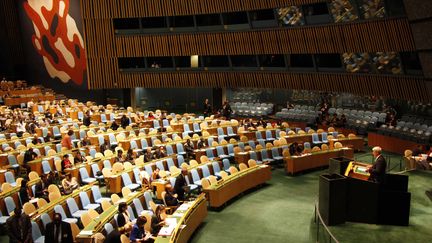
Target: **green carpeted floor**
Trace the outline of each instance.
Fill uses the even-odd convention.
[[[326,171],[316,171],[293,177],[286,176],[281,169],[273,171],[273,178],[265,187],[257,189],[240,197],[229,204],[219,212],[211,211],[203,224],[193,237],[191,242],[203,242],[207,243],[230,242],[316,242],[316,227],[313,222],[314,216],[314,204],[318,196],[318,176]],[[347,223],[341,226],[335,226],[330,228],[332,232],[340,242],[351,242],[355,243],[366,242],[384,242],[388,243],[409,242],[432,242],[432,203],[425,195],[425,189],[432,189],[432,174],[425,172],[410,172],[409,190],[412,194],[410,223],[410,227],[383,226],[354,223]],[[390,154],[384,154],[389,162],[393,172],[398,172],[400,168],[399,164],[401,157]],[[360,161],[371,162],[372,158],[369,153],[357,153],[356,156]],[[321,229],[319,242],[328,242],[328,238]]]
[[[218,211],[209,211],[208,216],[192,237],[191,242],[216,243],[227,242],[294,242],[298,243],[307,242],[316,242],[316,227],[313,222],[314,216],[314,204],[318,197],[318,176],[326,171],[324,170],[311,172],[293,177],[285,175],[283,169],[275,169],[272,178],[266,185],[239,196],[222,209]],[[423,192],[427,189],[432,189],[432,173],[424,172],[409,172],[410,179],[409,184],[409,190],[412,194],[410,226],[406,227],[370,225],[366,224],[349,223],[339,226],[330,227],[332,232],[340,242],[360,243],[365,242],[384,242],[388,243],[409,242],[432,242],[432,203]],[[385,154],[393,173],[399,171],[400,156]],[[372,162],[372,157],[367,153],[357,153],[356,157],[361,161]],[[319,242],[328,242],[328,237],[321,231]],[[0,236],[0,242],[9,242],[6,236]]]

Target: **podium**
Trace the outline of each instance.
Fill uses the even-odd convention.
[[[408,191],[408,176],[396,174],[386,174],[385,180],[380,184],[368,180],[369,175],[366,169],[368,164],[357,162],[349,162],[344,174],[325,174],[320,176],[319,185],[319,210],[326,224],[331,225],[341,224],[347,221],[374,224],[394,225],[405,226],[409,225],[409,219],[411,195]]]

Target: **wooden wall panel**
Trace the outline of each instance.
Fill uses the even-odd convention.
[[[425,80],[420,77],[394,76],[378,75],[370,75],[339,73],[310,73],[257,71],[249,72],[238,71],[232,72],[199,71],[191,72],[163,72],[131,73],[121,73],[115,68],[117,64],[115,59],[110,59],[101,58],[97,59],[90,59],[88,63],[89,66],[90,80],[99,80],[93,83],[92,89],[113,88],[122,88],[145,87],[151,88],[170,87],[258,87],[290,89],[320,90],[325,91],[346,92],[364,95],[375,95],[402,99],[427,101],[432,99],[426,91]]]
[[[20,28],[21,28],[19,20],[17,4],[16,0],[2,0],[0,6],[0,42],[3,54],[6,59],[1,61],[8,62],[4,65],[11,66],[13,70],[15,65],[22,65],[25,63],[24,59],[24,55],[22,39]]]
[[[239,71],[229,72],[195,71],[196,72],[121,73],[118,69],[118,57],[202,55],[269,54],[286,53],[330,53],[392,51],[415,51],[415,45],[407,18],[398,18],[316,26],[310,26],[234,32],[122,36],[114,36],[113,18],[196,14],[201,13],[216,13],[281,7],[294,4],[298,5],[325,1],[321,0],[244,0],[240,1],[224,0],[94,0],[81,0],[88,64],[89,89],[148,87],[265,87],[289,89],[305,89],[356,93],[417,100],[432,100],[425,87],[425,79],[421,77],[393,76],[339,73],[304,73],[260,71],[248,72]]]
[[[239,1],[233,0],[81,0],[86,10],[83,14],[83,18],[118,18],[135,17],[158,16],[185,15],[204,13],[217,13],[261,9],[276,8],[283,6],[300,5],[329,1],[327,0],[243,0]]]
[[[200,33],[132,36],[128,35],[120,35],[114,37],[117,57],[171,56],[192,55],[263,54],[307,53],[311,54],[318,53],[370,52],[387,51],[414,51],[415,47],[408,21],[404,18],[384,20],[346,24],[338,24],[323,26],[291,28],[253,31],[235,32]]]

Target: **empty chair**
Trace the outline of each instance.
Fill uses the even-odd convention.
[[[266,163],[270,163],[274,161],[274,159],[272,159],[268,158],[267,150],[265,149],[264,149],[260,151],[261,155],[262,161]]]
[[[275,134],[276,135],[275,138],[278,139],[280,138],[280,134],[281,130],[280,129],[276,129]]]
[[[96,203],[101,204],[103,200],[108,200],[109,202],[110,198],[102,197],[99,186],[95,186],[97,185],[93,186],[92,185],[91,189],[94,200]]]
[[[165,127],[165,128],[169,126],[169,121],[167,119],[163,119],[162,122],[163,127]]]
[[[150,202],[154,201],[153,200],[151,195],[150,192],[146,191],[144,193],[144,201],[145,199],[147,209],[149,210],[151,209]]]
[[[135,151],[141,151],[141,149],[139,149],[137,144],[135,140],[131,140],[130,143],[130,148]]]
[[[189,138],[189,135],[190,133],[186,131],[184,132],[182,132],[182,138],[185,139]]]
[[[323,142],[319,140],[319,137],[317,133],[313,133],[312,136],[312,143],[315,144],[320,144]]]
[[[53,135],[55,139],[57,139],[61,138],[61,134],[60,129],[56,126],[55,125],[52,129],[53,131]]]
[[[99,135],[98,137],[98,141],[99,145],[101,145],[105,144],[104,136],[103,135]]]
[[[134,198],[136,199],[133,199],[133,203],[136,211],[137,213],[137,215],[141,215],[141,214],[144,210],[144,209],[141,202],[138,198]]]
[[[114,134],[113,133],[109,133],[111,134],[108,134],[109,140],[110,145],[113,146],[117,146],[118,144],[118,143]]]
[[[16,182],[14,176],[12,172],[9,171],[4,174],[5,178],[5,181],[10,184],[10,185],[14,187],[16,186]]]
[[[225,154],[224,150],[222,146],[217,146],[216,148],[218,157],[222,159],[227,158],[231,157],[230,156]]]
[[[213,149],[211,148],[207,148],[206,151],[206,156],[207,156],[209,160],[213,160],[215,157],[213,151]]]
[[[214,174],[215,175],[219,177],[220,177],[220,174],[221,170],[218,162],[212,162],[212,166]]]
[[[258,157],[255,151],[251,151],[249,152],[250,158],[251,159],[252,159],[258,164],[262,164],[262,161],[258,160]]]
[[[177,160],[179,165],[180,165],[185,162],[184,159],[185,158],[181,155],[177,155]]]
[[[224,159],[222,160],[223,166],[223,170],[228,173],[229,173],[230,163],[228,159]]]
[[[86,168],[84,167],[80,168],[79,170],[82,183],[87,184],[88,184],[92,183],[96,181],[96,178],[93,178],[89,176]]]
[[[65,213],[63,207],[61,205],[58,205],[54,206],[54,211],[57,213],[61,214],[62,218],[62,221],[69,223],[77,223],[78,221],[78,219],[76,218],[68,218]]]
[[[156,163],[156,167],[160,169],[158,170],[165,171],[165,167],[164,166],[163,161],[157,161]]]
[[[273,138],[271,130],[267,130],[266,133],[266,140],[268,141],[272,141],[276,139],[274,138]]]
[[[100,114],[101,121],[102,123],[106,123],[107,121],[106,114]]]
[[[264,141],[263,137],[262,136],[261,131],[256,131],[256,135],[257,141]]]
[[[79,194],[82,206],[83,206],[83,208],[87,210],[92,209],[96,210],[97,209],[101,206],[100,205],[96,203],[97,204],[92,204],[90,201],[86,192],[80,192]]]
[[[131,206],[127,206],[127,210],[129,214],[130,219],[134,225],[135,221],[136,223],[136,218]]]
[[[248,145],[253,149],[257,148],[256,147],[255,142],[251,140],[249,142],[248,140]]]
[[[153,128],[155,129],[159,129],[160,127],[160,125],[159,120],[153,120]]]
[[[214,138],[212,137],[208,137],[207,139],[207,143],[210,147],[214,141]]]
[[[96,153],[97,153],[96,149],[92,148],[89,150],[89,155],[94,158],[95,158]]]
[[[325,132],[324,131],[321,135],[322,139],[322,143],[328,143],[328,134]]]
[[[148,164],[144,166],[146,172],[150,175],[153,173],[153,170],[151,165]]]
[[[218,137],[226,137],[226,136],[222,127],[218,127],[217,129]]]
[[[228,144],[227,146],[228,154],[229,156],[234,157],[235,153],[234,152],[234,145],[232,144]]]
[[[238,135],[236,134],[235,134],[232,127],[230,126],[228,127],[227,128],[227,134],[229,137],[233,137]]]
[[[207,178],[211,176],[209,169],[207,165],[203,165],[205,166],[201,166],[202,174],[203,174],[203,178]]]
[[[136,183],[132,183],[131,179],[130,178],[128,173],[122,173],[121,175],[124,186],[130,188],[128,189],[134,190],[138,189],[140,186],[140,185]]]
[[[272,158],[275,160],[283,160],[283,158],[284,157],[280,156],[278,148],[272,148]]]
[[[112,169],[111,162],[108,160],[104,160],[103,162],[104,168],[111,169]]]
[[[140,172],[139,168],[134,168],[133,171],[134,176],[135,180],[136,183],[140,185],[142,185],[142,182],[140,178]]]
[[[148,144],[147,139],[146,140],[145,138],[140,140],[141,142],[141,147],[144,151],[145,150],[149,147]]]
[[[177,154],[182,155],[186,155],[186,151],[185,153],[183,145],[184,144],[178,143],[176,145]]]
[[[172,168],[170,167],[175,166],[174,160],[171,158],[169,158],[166,160],[168,168]]]
[[[190,129],[189,124],[183,124],[183,126],[184,132],[188,133],[192,133],[192,131]]]
[[[85,210],[80,210],[77,205],[75,201],[76,200],[72,198],[68,198],[66,201],[67,205],[69,209],[69,211],[74,218],[80,219],[81,215],[87,211]]]
[[[9,215],[15,210],[16,206],[16,205],[12,197],[9,196],[4,199],[6,206],[7,212]]]
[[[49,174],[52,170],[50,165],[48,161],[44,160],[42,162],[42,169],[44,174]]]
[[[198,133],[202,132],[201,131],[200,127],[198,123],[193,123],[193,132]]]
[[[78,114],[78,120],[81,120],[82,121],[84,117],[84,113],[81,111],[79,111]]]
[[[41,232],[38,224],[34,221],[32,221],[31,224],[32,234],[33,242],[36,243],[44,243],[45,241],[45,239]]]
[[[168,144],[167,146],[166,144],[166,151],[168,156],[174,154],[174,152],[172,146]]]
[[[200,178],[198,173],[196,169],[192,169],[190,172],[192,177],[193,184],[198,185],[196,186],[201,186],[201,178]]]

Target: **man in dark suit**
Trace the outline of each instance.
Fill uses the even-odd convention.
[[[205,117],[207,117],[211,115],[212,111],[212,109],[211,104],[210,104],[208,99],[206,99],[204,103],[204,105],[203,112]]]
[[[377,183],[381,183],[384,181],[386,172],[386,167],[387,165],[385,159],[382,155],[382,151],[381,147],[375,147],[372,149],[372,153],[375,159],[375,161],[371,167],[369,167],[368,171],[370,174],[369,180]]]
[[[186,169],[182,169],[181,174],[178,176],[177,177],[175,182],[174,189],[175,192],[178,196],[178,200],[183,201],[184,201],[185,187],[186,186],[187,186],[186,178],[188,175],[188,170]]]
[[[32,229],[30,217],[25,214],[23,214],[21,209],[20,207],[16,207],[14,211],[14,215],[9,217],[6,222],[7,230],[9,237],[9,242],[12,243],[29,243],[33,242],[32,235]]]
[[[222,108],[222,115],[228,120],[230,120],[231,115],[232,111],[232,110],[228,102],[229,101],[225,101]]]
[[[73,243],[73,240],[71,227],[69,223],[65,222],[62,221],[62,219],[61,214],[55,212],[53,221],[47,224],[46,227],[45,243]]]
[[[83,125],[88,126],[91,124],[91,120],[90,113],[91,112],[87,111],[84,116],[83,119]]]

